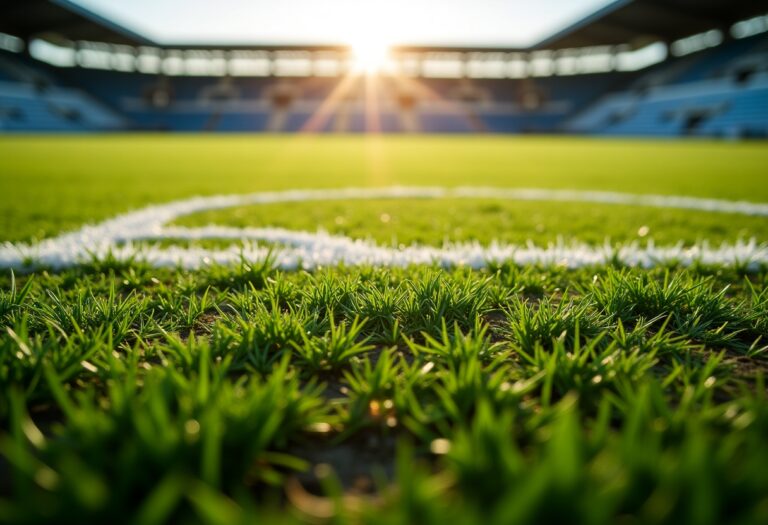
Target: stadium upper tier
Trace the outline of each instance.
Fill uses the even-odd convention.
[[[204,49],[159,48],[142,37],[67,2],[34,0],[39,12],[0,5],[4,11],[0,31],[15,32],[20,38],[0,34],[0,131],[67,131],[122,130],[306,132],[571,133],[647,135],[768,136],[768,36],[768,15],[737,21],[768,10],[768,3],[760,1],[726,3],[714,0],[693,3],[689,1],[620,0],[529,50],[494,49],[402,48],[393,50],[390,60],[378,72],[356,70],[347,50],[341,47],[254,48]]]

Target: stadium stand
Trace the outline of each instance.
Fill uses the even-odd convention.
[[[767,38],[760,37],[731,43],[680,61],[660,66],[637,81],[629,90],[605,96],[598,102],[568,121],[564,127],[565,131],[606,135],[653,135],[662,136],[695,135],[719,137],[768,137],[768,68],[764,61]]]
[[[26,50],[0,50],[0,130],[15,132],[40,131],[163,130],[167,131],[292,132],[571,133],[606,135],[746,137],[768,137],[768,3],[761,1],[618,0],[529,49],[401,48],[394,51],[401,66],[415,59],[416,69],[379,74],[373,89],[365,77],[340,70],[334,74],[314,74],[314,61],[303,58],[335,53],[342,65],[345,49],[306,46],[207,48],[162,47],[69,1],[32,0],[30,9],[4,10],[0,31],[26,43]],[[623,54],[642,51],[660,43],[668,54],[657,63],[626,68],[618,66]],[[426,64],[435,54],[456,56],[459,75],[428,75]],[[259,72],[231,74],[231,64],[242,55],[258,57],[263,67]],[[29,49],[42,40],[65,58],[46,61]],[[191,70],[187,64],[199,56],[210,57],[211,71]],[[757,30],[734,36],[732,27],[750,18]],[[146,49],[157,55],[155,69],[138,66]],[[308,66],[304,72],[280,73],[287,63]],[[570,59],[572,64],[599,63],[568,70],[563,66]]]

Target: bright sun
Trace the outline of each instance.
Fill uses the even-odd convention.
[[[374,74],[380,72],[386,65],[389,58],[390,47],[385,41],[378,39],[369,37],[357,39],[351,43],[352,61],[353,70],[359,73]]]

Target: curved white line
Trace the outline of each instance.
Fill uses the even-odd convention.
[[[321,190],[301,190],[193,198],[151,206],[33,244],[0,244],[0,268],[23,268],[32,265],[59,269],[110,255],[119,259],[140,258],[154,265],[194,268],[213,262],[225,264],[238,261],[243,257],[250,260],[264,259],[269,250],[252,244],[219,250],[196,248],[137,246],[134,241],[166,239],[232,239],[269,242],[282,245],[272,251],[280,268],[370,264],[384,266],[404,266],[412,264],[466,265],[478,268],[493,262],[509,261],[518,264],[560,264],[577,267],[618,260],[627,265],[646,267],[673,261],[688,265],[698,262],[706,264],[742,264],[753,269],[768,264],[768,246],[753,241],[712,247],[705,243],[689,248],[681,246],[657,247],[651,243],[644,246],[634,243],[618,247],[556,244],[545,247],[494,244],[484,247],[476,243],[452,244],[441,248],[412,246],[403,249],[389,248],[345,237],[275,228],[234,228],[215,226],[184,228],[165,225],[181,216],[204,211],[247,205],[333,200],[350,200],[392,198],[495,198],[509,200],[577,202],[642,206],[761,216],[768,216],[768,204],[677,196],[647,195],[591,191],[465,187],[450,189],[434,187],[390,187],[386,188],[356,188]]]

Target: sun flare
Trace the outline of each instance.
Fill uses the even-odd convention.
[[[379,73],[385,69],[388,63],[390,56],[390,45],[384,40],[368,36],[353,40],[350,44],[353,71],[358,73],[373,74]]]

